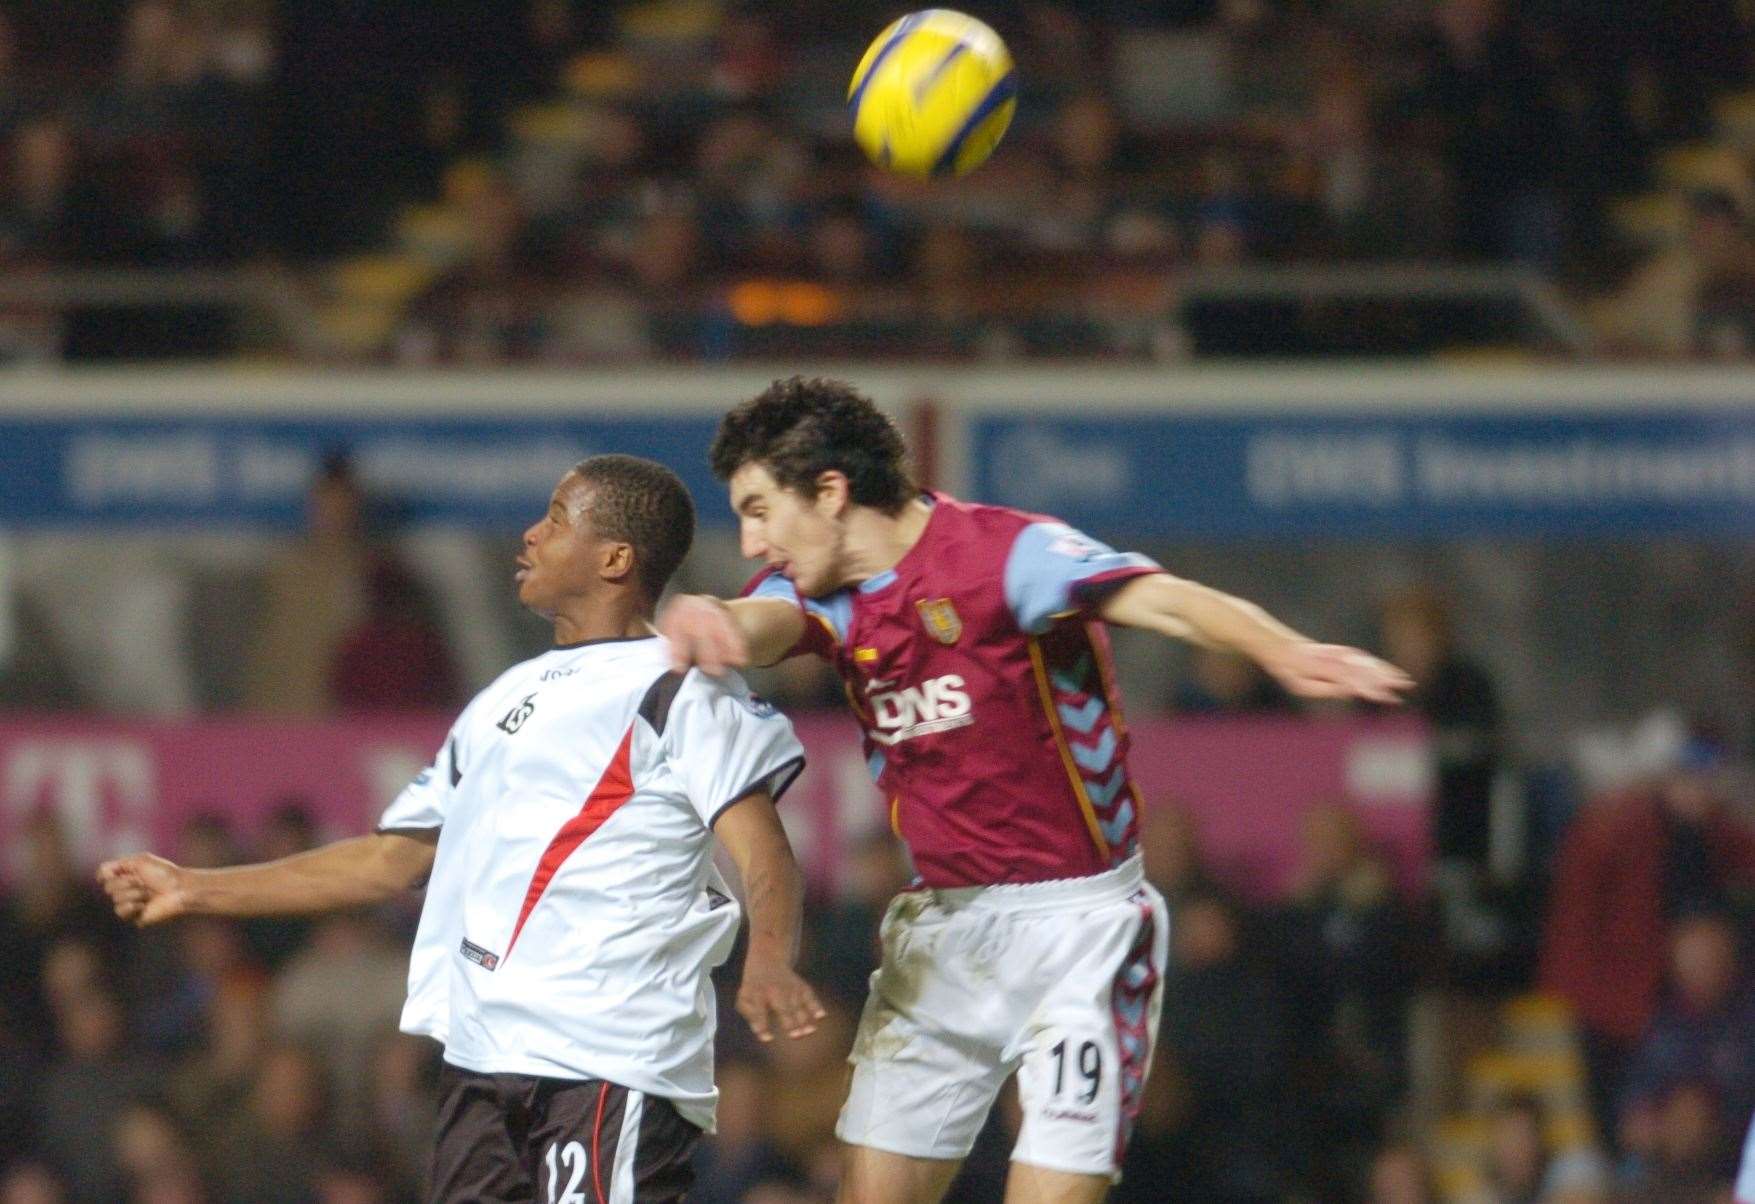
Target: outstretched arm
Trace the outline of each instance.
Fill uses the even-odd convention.
[[[1256,661],[1292,693],[1307,698],[1358,698],[1381,703],[1394,703],[1415,683],[1403,670],[1355,648],[1315,643],[1277,620],[1259,606],[1211,588],[1164,573],[1153,573],[1125,582],[1105,599],[1098,611],[1106,621],[1241,653]]]
[[[772,1041],[775,1028],[794,1039],[813,1033],[825,1012],[811,988],[792,968],[799,942],[803,889],[802,878],[772,799],[764,791],[747,796],[724,811],[713,826],[716,834],[730,855],[742,879],[750,929],[737,1006],[761,1042]]]
[[[657,621],[658,632],[669,642],[673,668],[681,672],[695,665],[714,677],[731,668],[772,665],[791,653],[805,634],[805,618],[796,605],[772,597],[751,597],[725,601],[705,595],[677,595],[664,608]]]
[[[185,915],[252,916],[324,912],[378,903],[419,884],[431,872],[439,831],[434,831],[382,832],[338,842],[272,862],[220,869],[189,869],[152,854],[138,854],[103,863],[97,877],[121,919],[143,927]]]

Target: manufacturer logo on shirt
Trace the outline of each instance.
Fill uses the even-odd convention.
[[[490,971],[496,970],[500,960],[499,955],[475,944],[464,938],[461,944],[461,952],[465,959]]]
[[[927,631],[939,642],[946,645],[954,645],[960,637],[963,629],[961,620],[949,598],[923,599],[915,603]]]

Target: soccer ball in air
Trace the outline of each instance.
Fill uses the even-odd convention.
[[[1010,54],[998,34],[975,18],[948,9],[929,9],[904,16],[885,29],[870,46],[853,74],[848,99],[856,140],[874,163],[901,174],[919,177],[966,174],[987,159],[1010,124],[1015,109],[1016,79]]]

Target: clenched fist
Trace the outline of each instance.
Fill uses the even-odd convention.
[[[151,854],[137,854],[106,862],[98,868],[97,879],[108,895],[119,918],[142,927],[162,922],[184,914],[189,910],[189,893],[186,881],[187,871],[165,859]]]

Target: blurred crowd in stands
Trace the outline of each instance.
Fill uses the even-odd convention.
[[[1345,806],[1318,806],[1303,821],[1300,874],[1285,898],[1251,907],[1205,863],[1199,826],[1168,800],[1152,809],[1143,844],[1148,872],[1173,905],[1175,922],[1160,1048],[1116,1201],[1548,1201],[1722,1201],[1738,1137],[1755,1106],[1755,979],[1749,974],[1755,831],[1727,805],[1722,748],[1701,738],[1682,748],[1668,770],[1634,792],[1592,803],[1568,831],[1555,867],[1536,959],[1490,973],[1456,954],[1433,899],[1401,897]],[[52,815],[42,814],[26,828],[0,909],[0,1204],[398,1201],[418,1198],[435,1100],[435,1047],[395,1033],[416,899],[370,914],[306,920],[190,920],[140,933],[112,920]],[[814,1038],[760,1047],[728,1005],[722,1008],[720,1133],[703,1147],[696,1200],[716,1204],[818,1204],[831,1198],[837,1165],[832,1134],[854,1021],[874,961],[877,918],[909,872],[887,833],[853,849],[838,893],[810,905],[802,967],[829,1000],[830,1016]],[[1420,1085],[1419,1016],[1438,1007],[1458,1057],[1491,1048],[1467,1043],[1470,1019],[1490,1024],[1498,998],[1535,982],[1555,990],[1581,1021],[1589,1079],[1517,1080],[1469,1101],[1470,1078]],[[195,866],[288,855],[324,839],[297,798],[287,800],[257,832],[236,832],[220,814],[192,821],[171,854]],[[951,1198],[998,1201],[1016,1109],[1003,1101]],[[1426,1109],[1458,1109],[1477,1118],[1477,1163],[1461,1173]]]
[[[1749,18],[1735,0],[1096,0],[969,6],[1001,28],[1022,67],[1019,116],[1000,156],[967,180],[912,184],[868,170],[847,135],[845,77],[881,20],[833,0],[617,4],[556,0],[484,5],[457,0],[383,8],[327,0],[36,0],[0,5],[0,262],[8,266],[274,264],[276,284],[322,301],[326,278],[313,265],[371,253],[359,300],[392,298],[392,322],[354,349],[409,365],[806,355],[975,357],[1427,352],[1469,340],[1514,343],[1513,319],[1487,305],[1429,309],[1412,297],[1318,304],[1293,296],[1180,298],[1190,272],[1267,263],[1413,261],[1522,265],[1605,301],[1597,318],[1602,349],[1625,354],[1740,357],[1750,350],[1755,283],[1747,145],[1731,137],[1720,170],[1687,177],[1686,236],[1654,250],[1622,236],[1612,201],[1680,184],[1660,171],[1659,152],[1723,137],[1717,104],[1749,87]],[[59,334],[74,357],[224,350],[240,337],[193,312],[145,331],[98,311]],[[16,341],[30,333],[28,306],[9,323]]]
[[[1755,803],[1742,776],[1747,732],[1676,728],[1624,790],[1565,802],[1545,829],[1531,822],[1520,870],[1505,870],[1494,795],[1516,741],[1494,678],[1462,642],[1442,594],[1422,587],[1392,595],[1381,611],[1376,647],[1416,677],[1411,706],[1431,724],[1436,770],[1430,873],[1417,893],[1404,892],[1345,800],[1318,803],[1301,818],[1298,869],[1283,895],[1268,900],[1207,853],[1199,816],[1173,799],[1153,799],[1142,839],[1147,871],[1175,910],[1161,1044],[1117,1201],[1239,1201],[1722,1202],[1736,1140],[1755,1108]],[[40,812],[21,830],[0,905],[0,1204],[416,1200],[435,1106],[435,1048],[395,1033],[416,899],[374,914],[292,921],[192,921],[141,933],[109,918],[55,813]],[[304,535],[283,545],[267,572],[238,705],[245,711],[302,718],[454,708],[465,690],[429,603],[392,546],[376,538],[369,501],[340,453],[313,480]],[[808,906],[803,969],[833,1003],[822,1033],[802,1043],[760,1047],[729,1007],[722,1010],[720,1133],[703,1150],[697,1199],[715,1204],[823,1204],[838,1173],[832,1131],[881,912],[910,875],[899,847],[882,828],[845,849],[842,870]],[[288,796],[258,830],[239,830],[221,808],[190,823],[168,854],[195,866],[283,856],[326,839],[305,800]],[[1198,651],[1164,701],[1190,719],[1293,714],[1297,705],[1246,661]],[[951,1199],[997,1201],[1017,1113],[1002,1102]],[[837,705],[833,683],[798,659],[764,683],[791,710]]]
[[[1525,265],[1586,296],[1608,353],[1740,358],[1755,344],[1755,261],[1747,168],[1694,184],[1674,243],[1648,248],[1620,237],[1614,200],[1658,185],[1664,148],[1721,136],[1715,101],[1747,87],[1748,7],[1725,0],[1128,0],[982,6],[1025,65],[1019,122],[998,159],[966,181],[911,185],[871,173],[845,136],[844,77],[882,18],[843,3],[347,3],[337,0],[0,0],[0,284],[70,268],[247,267],[321,300],[327,264],[411,254],[419,270],[365,278],[396,301],[370,356],[405,365],[617,362],[648,357],[1125,355],[1437,349],[1432,311],[1177,304],[1190,273],[1274,263],[1409,260]],[[1432,725],[1438,774],[1430,886],[1404,896],[1344,804],[1310,811],[1294,888],[1264,905],[1210,862],[1198,822],[1171,799],[1154,799],[1144,838],[1149,872],[1177,909],[1162,1045],[1117,1201],[1723,1201],[1734,1143],[1755,1107],[1755,798],[1737,773],[1750,733],[1700,726],[1622,791],[1548,805],[1511,874],[1497,855],[1504,769],[1541,716],[1506,701],[1507,662],[1456,630],[1454,600],[1420,588],[1389,597],[1370,639],[1419,681],[1412,705]],[[138,934],[111,921],[47,812],[7,854],[0,895],[0,1204],[416,1199],[431,1132],[435,1051],[395,1033],[414,905],[314,922],[194,922]],[[307,530],[277,550],[261,580],[188,581],[189,614],[224,614],[249,640],[177,628],[163,645],[226,667],[212,696],[180,686],[143,711],[176,715],[218,705],[294,717],[456,707],[472,680],[429,582],[379,532],[346,458],[334,458],[311,489]],[[804,970],[835,1002],[821,1035],[765,1049],[725,1009],[720,1134],[703,1148],[699,1201],[804,1204],[829,1198],[836,1170],[831,1131],[879,914],[908,871],[886,835],[853,848],[836,894],[812,900]],[[0,359],[56,351],[74,358],[228,351],[235,319],[213,310],[2,303]],[[55,644],[133,638],[92,582],[105,566],[80,562],[57,606],[21,610],[17,661],[0,668],[0,703],[101,708],[104,696]],[[1196,717],[1297,713],[1295,703],[1242,660],[1198,651],[1135,705]],[[169,854],[199,866],[284,855],[328,837],[294,797],[259,831],[235,831],[220,813],[191,825]],[[1573,664],[1604,631],[1544,593],[1533,569],[1519,586],[1565,628],[1522,637]],[[1002,1104],[953,1199],[996,1200],[1016,1113]],[[790,709],[840,705],[833,679],[797,660],[761,683]],[[1663,594],[1704,571],[1674,548],[1675,578],[1614,571]],[[1498,328],[1474,311],[1436,324]],[[119,556],[115,574],[156,581]]]

